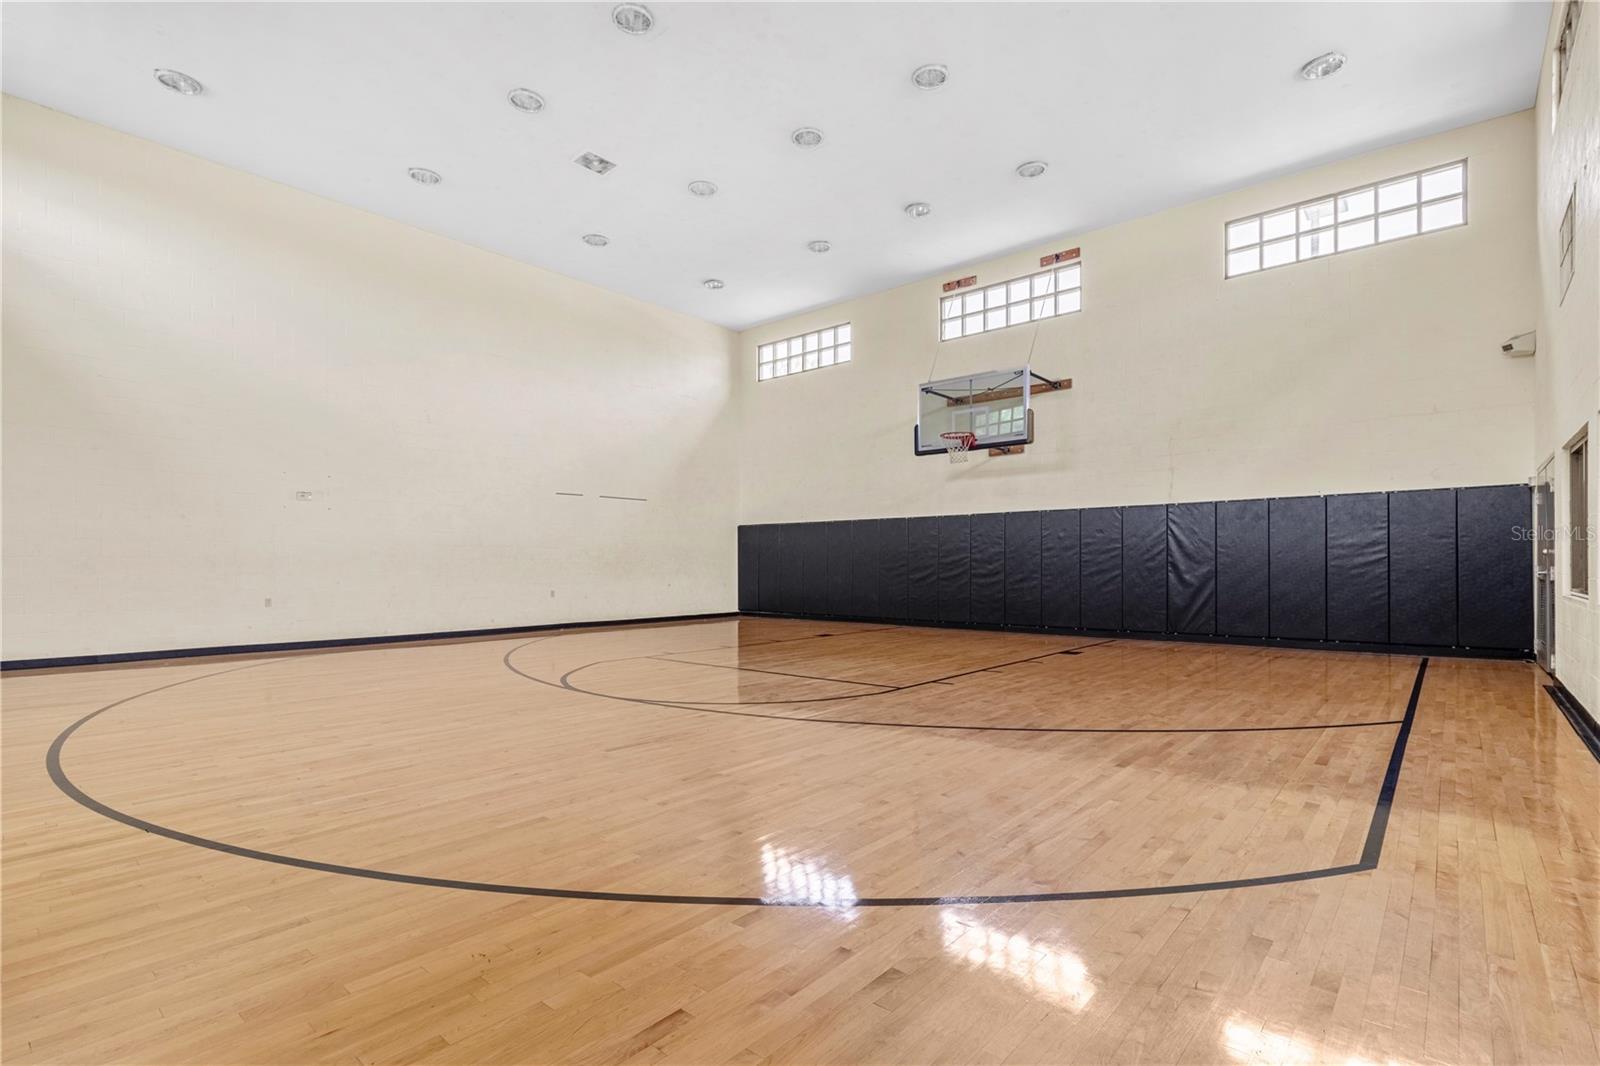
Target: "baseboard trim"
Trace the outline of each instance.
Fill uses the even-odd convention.
[[[1562,712],[1591,754],[1600,762],[1600,725],[1584,706],[1554,675],[1550,675],[1553,683],[1544,688]]]
[[[571,622],[392,635],[170,649],[161,650],[7,660],[0,661],[0,672],[136,662],[152,660],[259,654],[501,636],[547,631],[737,618],[737,612],[707,613]]]
[[[1162,633],[1080,628],[1037,627],[879,618],[864,618],[786,613],[741,611],[742,616],[780,618],[828,622],[851,622],[918,627],[1054,635],[1088,636],[1132,640],[1236,645],[1296,649],[1524,661],[1532,660],[1532,649],[1499,649],[1444,647],[1402,644],[1350,642],[1327,640],[1302,640],[1282,638]]]

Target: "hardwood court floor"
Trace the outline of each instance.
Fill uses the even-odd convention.
[[[495,1063],[1600,1062],[1600,770],[1524,663],[1329,653],[744,618],[286,656],[13,675],[4,678],[3,1057],[6,1063]]]

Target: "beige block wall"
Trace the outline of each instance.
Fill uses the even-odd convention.
[[[1534,363],[1502,356],[1499,342],[1535,326],[1538,309],[1534,224],[1534,115],[1529,111],[1407,143],[1089,233],[1063,235],[1020,253],[946,271],[919,282],[746,330],[739,339],[742,522],[974,512],[1524,482],[1533,468]],[[1226,220],[1462,157],[1470,159],[1468,226],[1230,280],[1223,278],[1223,227]],[[1072,391],[1036,398],[1036,441],[1023,456],[975,459],[962,467],[910,454],[916,384],[926,379],[1027,362],[1040,372],[1075,379]],[[1039,254],[1081,245],[1085,287],[1082,313],[1030,326],[940,344],[935,338],[941,282],[976,272],[980,285],[1036,271]],[[855,328],[853,363],[766,382],[756,381],[756,345],[848,319]],[[937,213],[919,225],[959,226]]]
[[[9,97],[4,100],[4,571],[4,659],[387,634],[728,610],[732,605],[737,482],[731,332]],[[598,495],[646,497],[648,502],[601,500]]]
[[[1599,502],[1594,456],[1600,445],[1600,232],[1600,38],[1600,4],[1589,3],[1580,21],[1568,82],[1558,108],[1553,98],[1552,61],[1565,3],[1552,4],[1552,23],[1536,106],[1538,276],[1541,282],[1537,357],[1535,466],[1553,460],[1558,523],[1566,523],[1570,492],[1564,446],[1587,426],[1590,444],[1588,514],[1593,525]],[[1567,540],[1560,541],[1556,555],[1556,634],[1553,670],[1592,714],[1600,715],[1600,582],[1595,538],[1588,543],[1591,590],[1587,596],[1572,591]],[[1558,233],[1563,213],[1576,190],[1575,273],[1564,294],[1560,282]]]

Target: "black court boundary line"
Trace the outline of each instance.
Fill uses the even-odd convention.
[[[859,907],[900,907],[1063,902],[1173,895],[1301,882],[1367,871],[1376,868],[1404,758],[1405,748],[1420,697],[1428,661],[1425,657],[1420,663],[1403,722],[1395,742],[1371,822],[1362,858],[1358,863],[1272,875],[1209,882],[1114,889],[1013,894],[982,894],[924,897],[862,897],[845,904],[830,902],[754,897],[615,892],[516,885],[425,876],[320,861],[240,846],[167,827],[119,810],[88,795],[69,778],[60,761],[66,742],[81,728],[104,713],[151,694],[209,678],[285,661],[276,659],[242,665],[157,686],[104,705],[73,722],[52,741],[45,760],[50,778],[61,792],[85,808],[119,823],[178,842],[222,853],[283,866],[393,883],[519,896],[617,902],[693,905],[845,909]]]
[[[1059,655],[1076,655],[1081,651],[1116,642],[1110,638],[1090,644],[900,686],[877,686],[880,690],[794,700],[750,701],[675,701],[618,695],[580,687],[570,681],[573,675],[597,665],[648,659],[740,671],[747,670],[763,673],[779,672],[650,656],[637,656],[600,660],[568,670],[556,683],[525,672],[511,662],[512,655],[538,640],[509,648],[502,660],[509,671],[536,683],[594,697],[645,706],[767,720],[887,728],[960,731],[1081,734],[1193,734],[1274,732],[1376,727],[1401,724],[1404,719],[1274,726],[1123,728],[1099,727],[1045,727],[880,721],[729,710],[729,706],[756,707],[866,699],[934,684],[947,684],[953,679],[1035,662]],[[785,674],[790,676],[848,684],[870,684],[811,675]]]

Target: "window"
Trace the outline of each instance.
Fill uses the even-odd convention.
[[[852,357],[852,330],[850,322],[758,346],[758,380],[768,380],[849,362]]]
[[[946,341],[1075,312],[1081,310],[1081,261],[943,298],[940,302],[940,340]]]
[[[1588,440],[1586,431],[1568,447],[1569,548],[1569,586],[1572,593],[1588,596],[1590,589],[1590,581],[1588,561],[1588,546],[1590,537]]]
[[[1232,277],[1465,224],[1466,220],[1466,160],[1444,165],[1226,223],[1225,230],[1226,277]]]
[[[1574,242],[1576,185],[1574,185],[1564,212],[1558,233],[1558,243],[1560,259],[1559,268],[1559,292],[1558,304],[1563,302],[1574,273],[1575,263]]]

